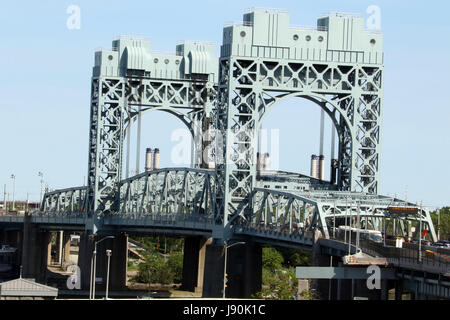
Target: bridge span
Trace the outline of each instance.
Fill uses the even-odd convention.
[[[341,258],[345,252],[335,248],[339,243],[330,237],[339,226],[359,227],[406,238],[421,239],[424,232],[435,242],[436,234],[428,209],[413,203],[379,194],[380,164],[383,100],[384,57],[381,33],[365,30],[363,16],[335,13],[319,17],[315,27],[301,28],[290,25],[289,13],[282,10],[256,8],[244,13],[242,22],[225,25],[219,59],[214,56],[214,44],[190,40],[177,44],[174,55],[151,52],[149,39],[128,37],[115,38],[110,49],[96,50],[91,85],[87,186],[62,189],[45,193],[40,209],[23,217],[0,216],[0,227],[17,233],[13,238],[21,239],[23,272],[27,276],[42,280],[48,255],[49,232],[53,230],[82,231],[78,263],[84,275],[91,275],[90,265],[96,241],[108,234],[116,237],[99,243],[99,252],[113,247],[111,289],[123,289],[126,279],[128,234],[167,234],[185,237],[183,288],[203,292],[204,297],[221,297],[224,285],[224,248],[238,241],[246,244],[231,247],[226,267],[230,275],[230,284],[225,292],[228,297],[248,297],[261,289],[261,244],[276,245],[312,250],[317,266],[334,256]],[[309,100],[332,122],[333,151],[329,160],[330,178],[324,176],[325,159],[322,153],[312,159],[311,175],[269,169],[258,146],[261,127],[265,116],[281,102],[289,98]],[[140,173],[141,115],[152,110],[164,111],[180,119],[192,134],[194,159],[192,168],[160,168],[156,161]],[[130,177],[130,131],[137,123],[136,160],[137,175]],[[98,277],[104,279],[105,255],[98,255]],[[82,288],[89,287],[89,277],[82,277]],[[322,141],[319,150],[323,153]]]

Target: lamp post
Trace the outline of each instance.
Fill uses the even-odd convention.
[[[43,184],[44,180],[43,179],[43,173],[39,171],[38,173],[39,174],[37,175],[41,177],[40,181],[41,185],[40,192],[40,201],[42,204],[42,198]]]
[[[108,298],[109,281],[110,265],[110,259],[112,254],[112,250],[106,250],[106,254],[108,258],[107,267],[107,272],[106,289],[105,300],[109,299]]]
[[[91,291],[90,289],[91,293],[90,299],[94,299],[95,301],[95,291],[96,273],[96,262],[97,248],[97,244],[101,242],[106,239],[113,239],[116,237],[112,236],[106,236],[100,240],[95,242],[93,254],[91,262]]]
[[[421,244],[422,240],[422,203],[421,201],[420,208],[419,215],[420,213],[419,219],[420,217],[419,224],[419,257],[419,262],[423,261],[422,260],[422,254],[421,250],[422,250]]]
[[[11,174],[11,179],[13,179],[13,199],[12,210],[15,211],[15,180],[16,176],[13,174]]]
[[[440,238],[440,209],[437,209],[438,226],[437,231],[438,231],[437,234],[437,239],[439,242]]]
[[[224,276],[223,293],[223,297],[225,300],[226,296],[225,292],[227,285],[226,286],[227,279],[227,252],[228,248],[229,248],[236,245],[241,244],[245,244],[245,242],[237,242],[232,244],[228,246],[225,241],[225,251],[224,268]]]
[[[4,184],[4,199],[3,203],[4,207],[3,206],[4,211],[3,209],[5,216],[7,213],[7,199],[6,184]]]

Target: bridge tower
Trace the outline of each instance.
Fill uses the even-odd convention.
[[[365,30],[363,16],[336,13],[320,17],[317,21],[317,27],[310,28],[290,26],[289,15],[287,11],[268,9],[252,9],[244,14],[243,21],[225,26],[223,30],[223,42],[219,64],[219,74],[217,112],[217,126],[223,135],[223,148],[219,157],[216,153],[216,167],[218,171],[218,197],[222,204],[221,211],[224,226],[229,226],[234,219],[243,212],[243,204],[256,185],[256,167],[257,139],[260,126],[266,114],[282,100],[293,97],[304,98],[317,104],[330,118],[338,133],[338,189],[342,191],[354,191],[378,194],[383,90],[383,58],[381,33]]]
[[[124,162],[124,139],[129,138],[131,124],[140,118],[143,113],[149,110],[159,110],[169,112],[183,121],[195,139],[197,158],[196,162],[198,167],[204,167],[209,164],[202,160],[202,148],[210,143],[203,138],[203,132],[210,128],[213,109],[212,105],[216,95],[215,90],[218,65],[218,61],[213,55],[213,44],[195,41],[181,43],[176,46],[176,55],[156,54],[150,52],[150,40],[140,39],[123,37],[113,41],[111,50],[100,50],[95,53],[95,63],[92,76],[88,173],[87,210],[93,219],[87,229],[96,232],[100,223],[99,214],[115,208]],[[129,155],[126,155],[127,169]]]

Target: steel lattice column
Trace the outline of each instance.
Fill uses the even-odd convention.
[[[94,225],[91,227],[94,233],[97,229],[97,215],[99,211],[108,210],[115,199],[116,190],[121,179],[124,116],[125,110],[124,79],[117,77],[94,77],[92,81],[89,147],[88,178],[88,211],[92,216]]]

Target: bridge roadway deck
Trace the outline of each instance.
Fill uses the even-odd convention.
[[[197,215],[175,214],[147,214],[142,216],[126,214],[116,214],[103,217],[102,221],[105,232],[152,233],[169,234],[177,236],[186,236],[190,235],[211,237],[214,229],[213,217]],[[399,268],[439,274],[448,274],[450,270],[450,261],[441,261],[442,257],[431,259],[423,253],[424,258],[420,262],[413,254],[415,250],[404,248],[400,251],[393,253],[397,248],[387,246],[382,248],[373,246],[363,247],[364,242],[360,242],[360,247],[364,253],[374,256],[385,256],[390,264]],[[287,233],[254,225],[238,225],[233,227],[233,233],[235,237],[244,239],[250,237],[255,242],[271,245],[311,250],[313,244],[312,231],[303,232],[300,230],[294,233]],[[53,216],[34,213],[30,218],[31,223],[38,224],[40,229],[53,230],[73,230],[84,231],[88,217],[82,213],[74,213],[64,216]],[[338,239],[330,239],[320,238],[319,243],[323,249],[322,253],[340,256],[356,253],[356,247],[354,243],[350,245]],[[6,225],[16,228],[20,228],[24,221],[24,216],[0,216],[0,225]]]
[[[152,233],[167,234],[177,236],[197,236],[212,237],[213,231],[215,227],[213,217],[197,215],[175,214],[148,214],[144,215],[132,214],[113,214],[102,218],[103,230],[105,232]],[[312,244],[312,232],[304,232],[298,231],[294,233],[288,233],[256,226],[235,226],[233,232],[237,237],[246,238],[251,237],[252,241],[260,243],[302,249],[311,250]],[[63,216],[53,216],[36,213],[30,217],[30,222],[39,225],[39,228],[49,230],[73,230],[84,231],[88,217],[82,213],[73,213]],[[24,216],[0,216],[0,224],[6,224],[17,227],[23,226]]]
[[[368,241],[360,241],[358,248],[364,253],[373,257],[385,257],[389,265],[401,269],[438,274],[446,276],[450,276],[450,249],[447,255],[439,254],[439,248],[428,246],[424,246],[422,249],[422,256],[419,261],[418,245],[407,243],[407,247],[397,248],[389,244],[375,243]],[[343,251],[349,254],[349,244],[341,239],[327,239],[321,238],[319,241],[320,245],[332,249]],[[354,254],[357,249],[354,241],[351,242],[350,249],[350,254]]]

